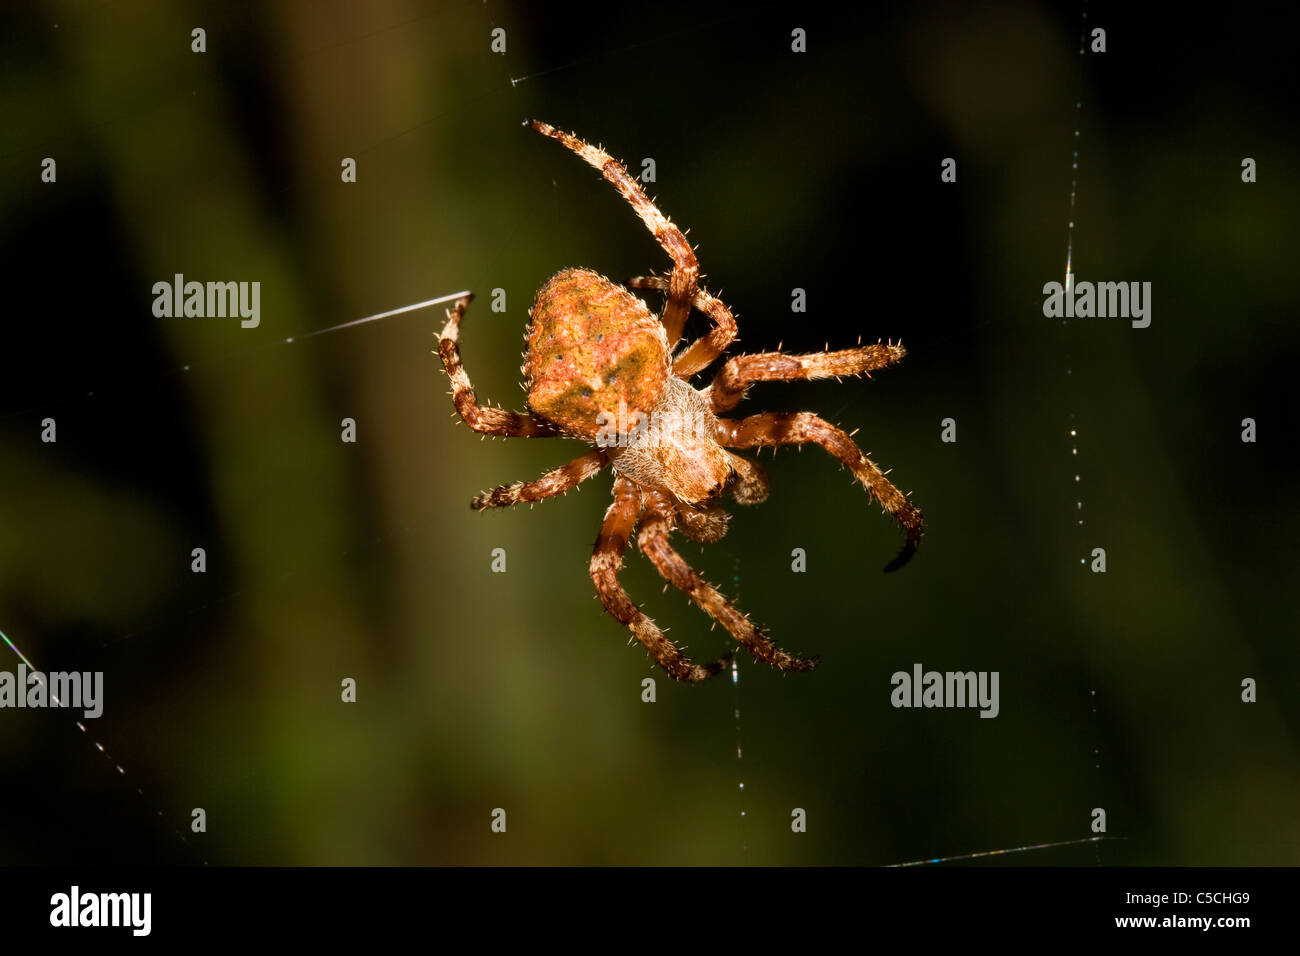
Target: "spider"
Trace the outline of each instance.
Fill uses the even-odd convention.
[[[738,332],[730,309],[700,286],[697,256],[681,230],[664,216],[622,164],[597,147],[536,120],[524,124],[563,145],[603,175],[633,209],[673,262],[670,275],[632,278],[624,288],[592,270],[571,267],[557,272],[539,291],[530,312],[523,366],[528,410],[518,413],[479,404],[458,352],[459,329],[472,294],[460,298],[448,312],[437,348],[451,383],[454,408],[466,425],[481,434],[506,437],[570,437],[594,446],[583,455],[533,481],[502,485],[471,500],[475,511],[537,501],[567,492],[609,466],[615,474],[613,494],[590,559],[590,574],[602,604],[675,680],[695,683],[720,673],[731,654],[707,664],[694,663],[631,600],[617,579],[633,532],[643,553],[666,580],[693,600],[757,659],[783,671],[810,671],[819,660],[788,654],[688,565],[668,542],[674,530],[698,542],[717,542],[725,533],[729,517],[719,502],[725,494],[741,505],[761,503],[768,495],[769,481],[757,463],[728,450],[813,442],[843,463],[903,529],[906,543],[885,571],[897,570],[913,556],[924,529],[922,515],[843,431],[810,412],[721,417],[742,401],[750,384],[867,374],[900,361],[905,352],[899,343],[798,355],[775,351],[729,357],[708,386],[697,388],[689,380],[719,359]],[[712,330],[687,346],[677,349],[692,307],[711,319]],[[658,318],[631,289],[665,292],[665,304]]]

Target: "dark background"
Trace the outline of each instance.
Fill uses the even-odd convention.
[[[0,352],[0,627],[42,670],[104,670],[106,711],[83,735],[68,712],[0,710],[0,862],[882,864],[1088,838],[1091,809],[1106,808],[1109,841],[979,859],[1024,864],[1294,864],[1299,859],[1294,420],[1296,221],[1293,33],[1265,15],[1142,14],[1089,3],[1087,24],[1106,28],[1108,52],[1079,57],[1079,6],[937,4],[849,14],[804,4],[718,7],[457,3],[109,3],[11,4],[0,32],[0,234],[7,304]],[[846,427],[925,511],[930,530],[911,566],[883,576],[898,535],[843,470],[815,448],[765,458],[775,489],[716,545],[680,549],[790,649],[823,656],[815,674],[782,676],[742,659],[739,685],[674,686],[594,601],[586,563],[608,495],[608,476],[533,510],[474,515],[466,503],[481,488],[536,476],[582,450],[568,441],[481,442],[454,420],[433,346],[440,308],[284,345],[285,338],[468,287],[480,293],[462,332],[465,362],[481,397],[519,408],[519,339],[533,291],[558,267],[582,264],[618,278],[667,268],[668,260],[613,190],[574,157],[519,125],[533,115],[658,168],[651,192],[697,244],[707,283],[739,316],[740,348],[809,350],[901,336],[910,357],[872,380],[760,386],[741,411],[811,409]],[[1153,324],[1043,318],[1042,284],[1062,280],[1070,216],[1078,278],[1153,282]],[[913,665],[1001,672],[1001,714],[891,708],[889,675]],[[197,280],[261,281],[261,327],[226,319],[154,319],[152,285],[179,272]],[[728,644],[632,551],[625,586],[694,655],[711,658]],[[359,182],[339,182],[341,157],[357,158]],[[358,680],[359,703],[339,703],[342,678]],[[359,442],[339,442],[341,418],[357,419]],[[191,808],[207,810],[207,833],[188,833]],[[1088,572],[1093,547],[1107,549],[1107,574]],[[943,157],[958,159],[957,183],[938,181]],[[58,184],[39,181],[44,156],[58,160]],[[1242,678],[1258,680],[1259,703],[1240,702]],[[807,29],[808,53],[790,52],[791,28]],[[189,52],[192,27],[207,29],[207,53]],[[807,289],[808,313],[790,313],[792,288]],[[1240,442],[1242,418],[1258,420],[1259,442]],[[1078,204],[1070,211],[1073,149],[1079,149]],[[1240,182],[1244,156],[1258,160],[1259,182]],[[57,419],[58,444],[39,441],[44,417]],[[495,26],[507,30],[506,56],[488,50]],[[658,702],[641,703],[643,677],[658,679]],[[491,549],[506,549],[508,572],[490,573]],[[207,548],[207,574],[188,570],[196,546]],[[808,552],[807,574],[790,573],[794,547]],[[507,834],[488,829],[495,807],[508,811]],[[790,832],[794,807],[807,810],[808,833]],[[946,417],[957,419],[957,444],[938,440]],[[489,310],[491,289],[506,289],[507,312]]]

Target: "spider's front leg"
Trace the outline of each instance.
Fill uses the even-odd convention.
[[[521,502],[533,502],[565,493],[600,471],[607,463],[606,453],[598,449],[587,453],[531,482],[521,482],[501,486],[477,496],[471,501],[471,508],[478,511],[494,507],[509,507]]]
[[[614,500],[607,511],[591,558],[590,573],[600,598],[606,609],[634,635],[665,671],[679,681],[695,683],[717,675],[729,659],[729,655],[704,666],[692,663],[661,630],[635,606],[617,580],[624,553],[641,510],[641,494],[636,485],[621,475],[614,483]]]
[[[710,386],[709,393],[714,412],[719,414],[735,407],[741,400],[750,384],[765,381],[795,381],[867,374],[901,361],[906,353],[901,345],[878,344],[857,348],[799,355],[771,352],[735,356],[724,364]]]
[[[894,571],[903,566],[915,553],[924,530],[924,522],[920,511],[886,477],[857,446],[849,435],[817,416],[807,412],[757,414],[740,420],[718,419],[718,442],[727,448],[742,448],[810,443],[818,444],[852,470],[854,475],[894,518],[905,533],[904,549],[886,566],[885,571]]]
[[[459,324],[473,295],[462,296],[446,314],[447,322],[439,336],[439,353],[445,370],[451,382],[453,403],[462,420],[473,430],[484,434],[505,437],[548,437],[558,435],[559,431],[553,424],[529,414],[521,414],[496,408],[480,406],[460,357],[458,347]]]
[[[818,658],[800,658],[779,648],[718,591],[702,579],[668,543],[668,535],[673,529],[674,505],[663,492],[645,492],[644,499],[646,508],[641,520],[638,544],[663,578],[684,593],[715,620],[722,624],[757,660],[783,670],[804,671],[814,669]]]

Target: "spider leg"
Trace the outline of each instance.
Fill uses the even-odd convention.
[[[706,290],[698,289],[692,297],[692,305],[712,319],[714,327],[710,332],[693,343],[674,360],[673,372],[678,378],[687,379],[705,368],[721,355],[737,335],[737,324],[729,308],[720,300],[710,295]],[[652,289],[665,292],[669,291],[669,278],[656,276],[630,278],[628,286],[635,289]],[[675,339],[669,339],[675,345]]]
[[[474,431],[490,435],[508,437],[545,437],[559,435],[559,429],[549,422],[527,413],[521,414],[497,408],[480,406],[460,357],[458,347],[459,324],[469,303],[474,298],[472,294],[458,299],[452,309],[447,310],[447,322],[440,334],[438,351],[452,386],[453,403],[462,420]]]
[[[729,458],[735,477],[729,491],[735,501],[742,505],[758,504],[765,500],[770,492],[770,482],[764,469],[756,462],[728,453]]]
[[[718,591],[702,579],[668,543],[668,535],[674,528],[673,516],[674,510],[671,500],[663,492],[645,492],[646,509],[641,518],[638,545],[662,577],[689,597],[707,613],[726,628],[737,641],[744,645],[757,660],[782,670],[806,671],[816,667],[818,658],[800,658],[779,648]]]
[[[668,299],[661,319],[666,329],[670,346],[674,345],[681,336],[696,289],[699,270],[694,251],[680,229],[666,217],[646,195],[639,182],[629,174],[624,166],[601,149],[592,146],[572,135],[534,119],[525,123],[536,131],[559,142],[601,173],[618,190],[675,264],[668,285]]]
[[[878,370],[900,361],[906,353],[901,346],[878,344],[858,348],[799,355],[770,352],[734,356],[725,363],[711,384],[709,392],[714,411],[719,414],[734,408],[742,399],[748,386],[753,382],[809,380],[831,377],[853,376]]]
[[[675,509],[676,526],[687,538],[702,543],[713,543],[725,536],[730,517],[716,501],[703,508],[678,502]]]
[[[590,573],[604,607],[635,636],[665,671],[677,680],[693,684],[719,674],[730,655],[704,666],[692,663],[630,599],[617,580],[624,553],[641,510],[641,494],[637,486],[627,478],[620,476],[614,482],[614,500],[607,511],[591,558]]]
[[[718,419],[718,442],[727,448],[742,448],[783,445],[815,442],[851,469],[858,481],[871,493],[894,518],[905,533],[905,543],[900,553],[886,566],[885,571],[893,571],[903,566],[915,553],[924,530],[923,514],[885,476],[857,446],[849,435],[814,414],[800,412],[783,414],[773,413],[757,414],[740,420]]]
[[[476,511],[497,507],[508,507],[521,502],[532,502],[565,493],[600,471],[607,463],[606,454],[601,450],[593,450],[554,470],[533,481],[500,486],[477,496],[471,501],[471,508]]]

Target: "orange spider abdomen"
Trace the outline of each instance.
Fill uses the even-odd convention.
[[[586,269],[566,269],[555,274],[539,291],[531,311],[523,368],[529,408],[576,437],[594,441],[602,428],[601,412],[607,416],[604,422],[630,421],[637,411],[649,416],[661,396],[671,371],[671,358],[664,328],[640,298],[599,274]]]

